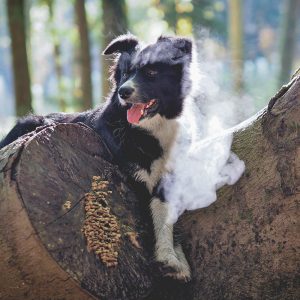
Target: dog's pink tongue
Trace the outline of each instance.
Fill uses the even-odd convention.
[[[128,122],[134,124],[138,123],[143,114],[143,110],[145,106],[145,105],[140,103],[138,104],[133,104],[131,108],[127,110],[127,118]]]

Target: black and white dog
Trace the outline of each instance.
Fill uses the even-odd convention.
[[[0,144],[0,149],[24,134],[34,130],[38,127],[56,122],[63,123],[73,123],[82,122],[93,129],[102,136],[114,156],[115,162],[136,181],[143,184],[151,196],[150,206],[152,215],[156,240],[155,254],[156,260],[166,266],[169,271],[166,275],[176,279],[187,281],[190,279],[190,269],[180,244],[174,246],[173,237],[173,225],[168,220],[168,202],[164,201],[163,193],[159,186],[160,180],[165,172],[166,162],[176,137],[178,126],[177,119],[182,112],[185,99],[191,90],[191,83],[189,71],[192,58],[192,42],[188,39],[176,37],[160,37],[156,43],[143,47],[133,35],[123,35],[112,41],[104,51],[105,55],[116,54],[116,59],[112,71],[112,78],[114,85],[110,98],[103,107],[81,113],[73,114],[56,113],[45,116],[31,115],[21,119],[17,123]]]

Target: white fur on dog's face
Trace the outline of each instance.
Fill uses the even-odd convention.
[[[118,99],[122,107],[123,105],[125,107],[127,105],[126,101],[121,98],[119,94],[118,97]]]

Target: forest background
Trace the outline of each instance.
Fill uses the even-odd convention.
[[[31,112],[42,114],[57,111],[71,112],[84,110],[103,103],[109,91],[108,70],[110,59],[102,57],[101,52],[112,39],[120,34],[130,32],[136,35],[145,42],[152,42],[160,35],[180,35],[194,37],[201,53],[199,63],[209,67],[211,75],[221,88],[231,94],[240,95],[241,106],[247,106],[248,116],[262,108],[281,85],[287,82],[293,72],[300,64],[300,0],[161,0],[0,0],[0,137],[8,131],[17,116],[22,116]]]

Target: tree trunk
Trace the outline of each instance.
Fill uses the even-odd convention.
[[[138,201],[126,179],[110,161],[110,153],[101,139],[94,131],[81,124],[62,124],[38,128],[36,132],[27,135],[0,151],[0,291],[3,299],[88,299],[92,297],[101,299],[297,299],[300,293],[299,278],[299,216],[297,212],[300,186],[300,78],[299,74],[271,100],[268,108],[238,128],[235,134],[233,149],[246,164],[246,172],[236,185],[223,187],[219,192],[218,200],[207,208],[185,213],[179,221],[183,231],[183,246],[193,271],[192,282],[185,284],[161,278],[153,261],[153,239],[150,220],[145,209],[143,201]]]
[[[125,0],[102,0],[103,22],[103,29],[102,33],[103,35],[102,44],[104,49],[111,41],[113,39],[119,35],[127,33],[128,28],[127,13],[127,9],[126,5]],[[102,95],[106,97],[110,90],[109,82],[107,78],[109,78],[109,68],[110,64],[106,57],[102,56]]]
[[[30,79],[26,46],[26,28],[25,23],[24,4],[24,0],[7,0],[7,11],[10,35],[11,37],[12,57],[13,63],[14,85],[15,89],[16,109],[17,116],[22,116],[33,110],[32,109],[31,102],[31,90]]]
[[[60,44],[55,27],[54,16],[54,6],[53,8],[54,3],[53,0],[48,0],[47,3],[49,11],[49,21],[51,30],[50,31],[52,39],[55,68],[56,77],[57,81],[58,93],[58,99],[60,111],[65,112],[66,110],[66,102],[64,98],[65,94],[63,82],[63,74],[61,56],[61,48]]]
[[[243,24],[242,20],[243,16],[242,8],[243,2],[242,0],[229,0],[229,37],[232,69],[234,90],[238,93],[242,92],[243,86]]]
[[[85,0],[75,0],[75,7],[77,23],[80,40],[80,58],[81,78],[82,100],[82,109],[85,110],[93,108],[92,84],[91,76],[92,72],[91,64],[90,45],[89,41],[87,20],[86,15],[85,4]]]
[[[282,27],[280,41],[281,50],[280,53],[280,68],[278,82],[278,86],[280,86],[288,81],[291,75],[293,64],[294,53],[297,40],[297,23],[299,23],[300,4],[300,0],[287,0],[282,3],[284,9],[284,13],[282,15]]]

